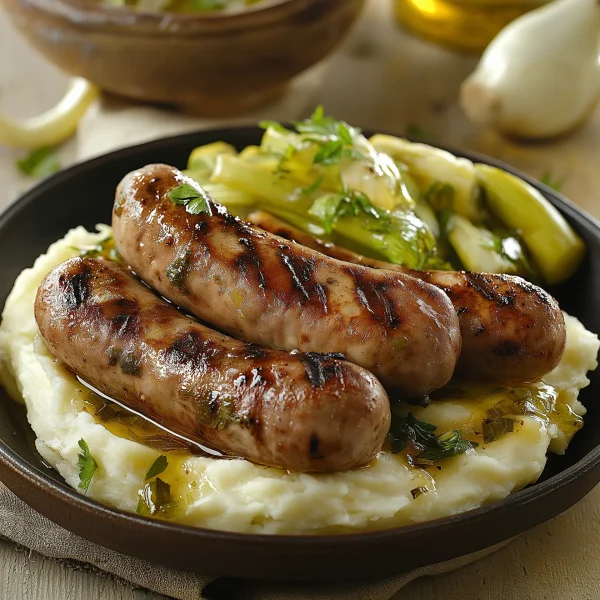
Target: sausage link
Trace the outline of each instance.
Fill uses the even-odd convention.
[[[519,277],[496,274],[481,274],[458,271],[416,271],[394,264],[368,258],[336,245],[315,238],[262,211],[258,211],[248,216],[249,221],[266,230],[287,240],[292,240],[337,259],[377,269],[393,271],[418,278],[443,290],[452,301],[459,319],[462,338],[462,350],[457,365],[456,374],[464,379],[489,381],[509,385],[513,385],[535,381],[553,369],[560,361],[566,341],[566,332],[563,315],[556,301],[547,292]]]
[[[378,272],[368,268],[341,262],[292,242],[287,242],[228,214],[226,210],[206,196],[211,214],[191,215],[185,208],[170,201],[167,193],[185,182],[203,193],[199,186],[176,169],[165,165],[151,165],[127,175],[118,187],[112,221],[116,247],[124,259],[138,275],[162,295],[206,322],[237,338],[276,349],[342,353],[349,360],[372,371],[390,392],[408,398],[419,397],[444,385],[451,378],[460,349],[460,334],[457,317],[447,296],[435,287],[408,276]]]
[[[51,352],[77,374],[101,391],[178,433],[227,453],[260,463],[300,471],[324,472],[345,470],[368,464],[380,450],[390,424],[389,400],[380,383],[370,372],[344,360],[323,354],[274,351],[229,338],[202,325],[159,298],[130,275],[123,267],[104,259],[76,258],[63,263],[48,274],[38,290],[35,306],[35,316],[42,336]]]

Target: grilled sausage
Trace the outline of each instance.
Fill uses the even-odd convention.
[[[315,238],[262,211],[249,215],[248,220],[266,230],[288,240],[292,240],[337,259],[374,268],[394,271],[418,278],[443,290],[452,301],[459,319],[462,338],[462,350],[457,365],[456,375],[467,379],[489,381],[513,385],[537,380],[557,365],[564,350],[566,333],[563,316],[556,301],[543,290],[519,277],[505,275],[442,271],[416,271],[397,265],[365,257],[346,249]]]
[[[42,336],[52,353],[85,380],[101,391],[179,433],[225,452],[260,463],[300,471],[338,471],[367,465],[380,449],[390,425],[389,399],[378,380],[368,371],[336,357],[313,353],[292,353],[265,349],[229,338],[202,325],[159,298],[135,279],[121,266],[103,259],[75,258],[60,265],[48,274],[38,290],[35,306],[35,316]]]
[[[457,317],[446,295],[436,288],[410,277],[343,263],[292,242],[287,242],[228,214],[226,210],[205,196],[211,213],[194,215],[170,201],[168,193],[185,182],[203,194],[199,186],[174,168],[164,165],[150,165],[125,177],[117,191],[112,223],[116,247],[124,259],[138,275],[161,294],[201,319],[239,339],[278,349],[343,353],[347,359],[372,371],[390,392],[408,398],[419,397],[444,385],[451,378],[460,349],[460,335]]]

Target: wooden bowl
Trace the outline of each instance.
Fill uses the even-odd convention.
[[[55,470],[49,469],[36,451],[23,410],[0,389],[0,480],[37,511],[78,535],[119,552],[175,568],[219,576],[295,581],[326,581],[388,576],[488,549],[559,514],[577,502],[600,482],[600,369],[589,374],[592,383],[579,396],[588,409],[584,428],[577,433],[564,456],[550,455],[544,471],[538,482],[499,501],[470,511],[427,522],[377,532],[336,535],[295,535],[241,534],[189,527],[145,518],[103,506],[70,488]],[[193,147],[224,139],[239,149],[260,142],[262,131],[255,128],[240,128],[187,134],[117,151],[78,165],[50,177],[17,201],[0,218],[0,308],[20,271],[32,265],[36,257],[71,228],[81,224],[92,230],[98,222],[110,222],[115,188],[125,173],[152,162],[164,162],[183,168]],[[563,308],[583,322],[591,331],[600,332],[600,225],[556,192],[510,169],[507,165],[473,153],[459,152],[461,156],[503,168],[520,176],[537,188],[567,219],[587,243],[587,258],[575,276],[562,286],[551,290]]]
[[[44,56],[69,73],[83,77],[112,93],[144,102],[173,104],[191,112],[213,116],[232,115],[255,107],[280,94],[290,79],[322,59],[335,48],[359,16],[364,0],[281,0],[263,7],[259,4],[241,12],[214,12],[191,14],[136,12],[130,9],[104,5],[90,0],[0,0],[16,26]]]

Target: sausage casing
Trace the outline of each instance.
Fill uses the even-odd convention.
[[[193,215],[169,200],[169,192],[184,183],[200,188],[176,169],[165,165],[150,165],[126,176],[118,188],[113,213],[113,230],[116,247],[125,260],[138,275],[161,294],[199,318],[237,338],[278,349],[342,353],[351,361],[372,371],[390,392],[405,397],[419,397],[444,385],[451,378],[460,350],[460,334],[457,317],[447,296],[436,288],[414,278],[341,262],[293,242],[289,242],[233,217],[221,206],[207,199],[212,214]]]
[[[159,298],[116,263],[102,259],[74,258],[60,265],[48,274],[37,291],[35,315],[42,336],[51,352],[77,374],[101,391],[178,433],[227,453],[260,463],[300,471],[339,471],[368,464],[380,449],[390,425],[389,399],[380,383],[370,372],[344,360],[326,355],[268,350],[229,338],[202,325]]]
[[[315,238],[262,211],[258,211],[248,216],[249,221],[285,239],[293,240],[337,259],[373,268],[397,272],[417,278],[439,288],[447,294],[454,306],[459,320],[462,339],[462,349],[455,374],[466,379],[488,381],[509,385],[513,385],[535,381],[553,369],[560,361],[566,341],[566,332],[563,315],[556,301],[547,292],[519,277],[499,274],[482,274],[459,271],[416,271],[397,265],[365,257],[346,249]]]

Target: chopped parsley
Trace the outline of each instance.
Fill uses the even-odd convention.
[[[413,464],[426,467],[446,458],[462,454],[478,445],[476,442],[471,442],[462,438],[460,430],[451,430],[435,436],[437,426],[426,421],[417,418],[410,412],[407,416],[403,417],[393,414],[389,437],[391,442],[391,451],[395,454],[409,448]],[[413,451],[419,451],[417,455],[413,456]]]
[[[510,417],[503,416],[501,417],[484,419],[482,423],[482,432],[484,443],[490,443],[502,437],[504,434],[514,432],[515,419]]]
[[[187,250],[182,254],[180,254],[168,265],[166,273],[167,278],[172,285],[181,289],[184,289],[184,279],[190,264],[191,251]]]
[[[366,158],[364,154],[355,148],[355,143],[362,130],[352,127],[346,123],[324,115],[324,110],[322,106],[318,106],[310,117],[304,120],[292,123],[296,132],[302,135],[300,145],[307,143],[315,144],[317,148],[313,160],[314,165],[330,166],[339,164],[342,159],[360,160]],[[259,125],[264,129],[271,128],[281,133],[290,133],[287,129],[279,123],[272,121],[261,121]],[[282,161],[291,158],[300,147],[291,143],[282,154]]]
[[[145,482],[159,475],[165,471],[168,465],[168,458],[164,455],[160,455],[153,463],[149,469],[145,477]]]
[[[82,452],[78,454],[78,460],[79,476],[80,482],[78,487],[86,493],[89,487],[94,474],[98,467],[98,464],[91,454],[88,445],[84,439],[79,439],[78,444]]]
[[[168,192],[169,199],[175,204],[185,206],[187,212],[194,215],[205,213],[211,216],[210,198],[204,191],[199,188],[189,184],[182,184]]]
[[[175,502],[172,497],[170,485],[158,477],[153,481],[145,484],[138,494],[139,498],[138,504],[136,512],[141,515],[155,515],[160,512],[165,512],[169,509],[175,506]]]
[[[19,170],[26,175],[40,179],[48,176],[60,170],[61,166],[59,159],[51,147],[43,147],[32,151],[28,156],[21,160],[17,160],[16,164]]]
[[[335,120],[333,117],[328,117],[324,115],[324,109],[322,105],[319,105],[308,119],[294,123],[296,130],[300,133],[314,135],[318,135],[333,139],[338,139],[349,145],[353,144],[355,139],[362,131],[358,128],[353,127],[342,121]]]
[[[116,262],[120,262],[121,258],[115,246],[114,240],[112,236],[108,236],[93,246],[82,248],[75,248],[78,250],[81,257],[92,258],[97,258],[99,257],[108,259]]]

